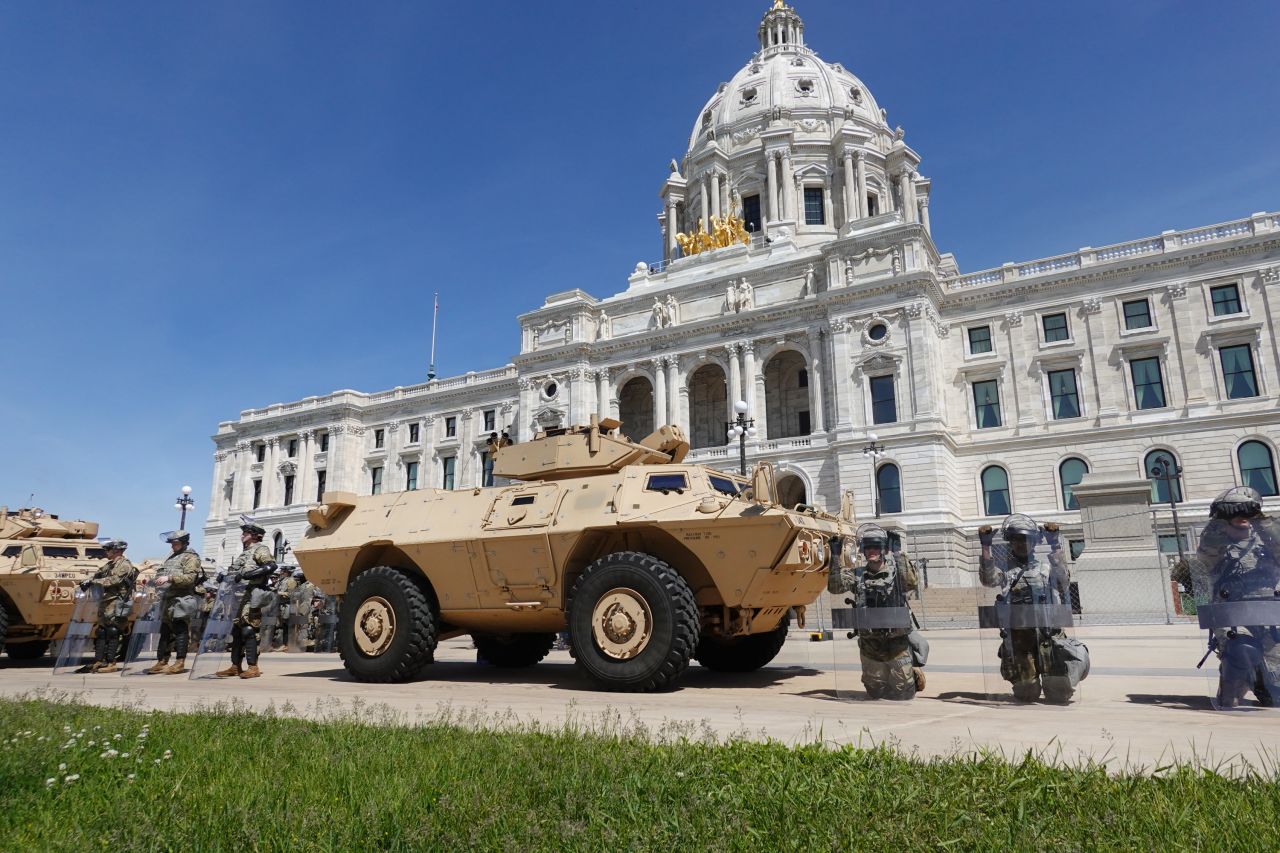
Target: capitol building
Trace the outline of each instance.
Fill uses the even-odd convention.
[[[747,440],[747,460],[775,463],[781,501],[839,510],[842,492],[852,491],[860,520],[878,513],[905,531],[904,546],[928,563],[931,585],[971,586],[977,555],[976,529],[1016,511],[1061,524],[1075,557],[1087,546],[1073,488],[1091,473],[1144,479],[1161,458],[1186,468],[1180,482],[1153,481],[1152,551],[1177,552],[1167,500],[1179,503],[1184,547],[1192,548],[1212,497],[1238,482],[1277,496],[1280,376],[1276,329],[1280,284],[1280,214],[1268,213],[975,271],[962,271],[929,220],[932,180],[909,141],[852,71],[815,53],[798,11],[778,0],[758,24],[756,50],[692,119],[686,155],[665,168],[657,214],[662,260],[619,272],[617,292],[600,298],[577,289],[554,293],[520,317],[521,349],[507,365],[387,390],[346,391],[249,410],[217,427],[204,551],[222,565],[239,551],[239,514],[253,514],[277,546],[303,538],[306,510],[326,489],[366,494],[424,488],[460,489],[481,486],[490,433],[507,431],[519,443],[542,429],[586,423],[593,414],[616,417],[636,440],[666,422],[680,425],[693,447],[687,461],[736,470],[739,444],[725,435],[737,400],[745,401],[757,432]],[[740,239],[720,240],[730,220],[740,220]]]

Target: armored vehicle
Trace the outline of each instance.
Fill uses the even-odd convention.
[[[592,420],[591,426],[553,429],[499,451],[493,473],[509,485],[452,491],[431,489],[371,496],[330,492],[308,513],[309,529],[293,550],[308,579],[327,594],[342,596],[337,641],[346,667],[358,680],[395,683],[420,676],[439,640],[470,633],[480,658],[497,667],[527,667],[545,658],[558,632],[568,630],[576,665],[600,687],[624,692],[670,688],[694,658],[710,669],[743,673],[767,664],[783,646],[793,610],[800,616],[825,587],[829,562],[852,532],[848,499],[839,518],[807,506],[779,507],[772,465],[758,464],[749,480],[683,461],[689,446],[678,427],[666,425],[637,443],[622,436],[616,419]]]
[[[51,641],[62,636],[72,615],[76,587],[101,567],[107,556],[96,540],[98,523],[83,521],[66,521],[35,508],[15,510],[0,506],[0,639],[10,657],[16,659],[35,659],[45,654]]]

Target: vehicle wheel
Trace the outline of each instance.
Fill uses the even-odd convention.
[[[14,660],[33,660],[43,657],[48,651],[51,642],[47,640],[39,640],[21,643],[5,644],[5,650],[10,658]]]
[[[504,668],[519,668],[532,666],[545,658],[554,643],[556,635],[552,633],[530,633],[490,634],[474,633],[473,640],[479,656],[492,665]]]
[[[424,585],[399,569],[381,566],[364,571],[350,584],[344,602],[339,623],[339,652],[346,668],[358,681],[382,683],[404,682],[413,679],[423,667],[432,662],[437,640],[437,610]]]
[[[688,666],[700,632],[700,616],[692,591],[682,577],[665,562],[639,552],[618,552],[601,558],[589,565],[575,582],[569,596],[568,607],[571,642],[577,663],[602,689],[631,692],[647,692],[670,688]]]
[[[786,641],[790,623],[790,616],[784,616],[777,627],[771,631],[737,638],[705,637],[701,640],[695,653],[695,658],[702,666],[716,671],[742,673],[754,671],[764,666],[774,659]]]

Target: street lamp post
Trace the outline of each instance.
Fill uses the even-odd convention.
[[[192,491],[192,487],[188,485],[184,485],[181,490],[181,495],[176,499],[174,508],[180,510],[181,513],[179,530],[185,530],[185,521],[187,510],[195,504],[194,499],[190,497]]]
[[[1171,510],[1176,542],[1180,561],[1186,560],[1180,532],[1180,528],[1175,499],[1174,484],[1177,483],[1180,492],[1180,476],[1183,469],[1174,463],[1169,457],[1161,456],[1153,463],[1150,473],[1154,478],[1165,482],[1168,500]]]
[[[874,517],[879,518],[881,514],[880,503],[876,486],[876,460],[885,453],[885,445],[878,442],[878,437],[876,433],[868,433],[868,443],[862,450],[864,457],[870,458],[870,478],[871,496],[873,504]]]
[[[727,437],[730,442],[735,438],[739,439],[740,459],[740,473],[744,478],[747,474],[746,461],[746,441],[748,437],[754,438],[757,434],[753,419],[748,417],[748,405],[745,401],[739,400],[734,405],[736,416],[735,420],[726,422]]]

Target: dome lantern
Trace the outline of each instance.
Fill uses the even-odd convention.
[[[794,8],[785,4],[784,0],[774,0],[773,6],[768,10],[763,18],[758,31],[761,50],[782,49],[803,46],[803,37],[804,27],[803,22]]]

